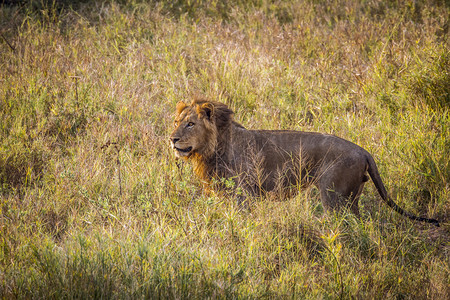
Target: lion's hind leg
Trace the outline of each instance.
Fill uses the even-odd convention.
[[[341,178],[327,178],[323,177],[318,183],[317,186],[319,189],[322,203],[325,209],[326,210],[339,211],[347,207],[356,217],[360,217],[359,206],[359,198],[363,190],[364,185],[365,181],[358,178],[351,181],[345,180],[347,181],[342,181]]]
[[[322,185],[318,185],[318,187],[320,194],[321,201],[325,212],[328,213],[329,211],[333,211],[337,212],[341,210],[345,205],[345,199],[338,193],[336,191],[335,187],[332,185],[324,185],[320,184]]]
[[[355,189],[354,190],[349,197],[349,201],[350,209],[355,216],[360,217],[359,204],[359,199],[364,187],[365,182],[363,182]]]

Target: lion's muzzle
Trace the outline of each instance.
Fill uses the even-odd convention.
[[[175,137],[171,137],[170,140],[171,140],[172,148],[175,150],[176,156],[181,157],[185,157],[189,156],[193,148],[192,146],[186,147],[181,146],[183,145],[179,145],[180,138]]]

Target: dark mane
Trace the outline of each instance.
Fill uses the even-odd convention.
[[[215,124],[219,132],[223,129],[225,129],[230,126],[233,121],[233,117],[234,113],[227,105],[219,102],[213,101],[209,101],[203,98],[195,98],[192,102],[190,106],[193,107],[201,107],[206,104],[212,108],[212,115],[214,119]]]

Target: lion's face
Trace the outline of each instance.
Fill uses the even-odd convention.
[[[177,115],[174,122],[175,129],[171,135],[170,138],[172,146],[175,151],[176,156],[183,158],[189,158],[194,153],[204,154],[211,146],[213,130],[212,131],[211,110],[204,105],[187,106],[185,103],[181,102],[177,106]]]

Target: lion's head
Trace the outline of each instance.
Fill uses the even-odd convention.
[[[216,102],[208,101],[201,99],[196,99],[189,105],[183,102],[179,102],[176,107],[176,115],[174,123],[175,128],[170,137],[171,142],[177,156],[183,158],[189,158],[194,154],[206,157],[213,155],[216,150],[219,134],[231,124],[233,111],[229,109],[226,105]]]

